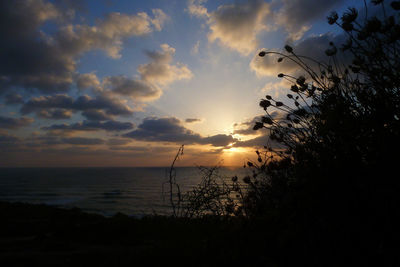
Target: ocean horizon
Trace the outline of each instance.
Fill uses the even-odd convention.
[[[44,167],[21,167],[17,168],[0,168],[0,201],[42,204],[66,208],[72,208],[76,207],[86,212],[112,216],[118,212],[137,217],[142,217],[148,215],[171,215],[171,210],[168,200],[163,193],[163,184],[168,181],[168,175],[169,167]],[[191,189],[200,182],[202,176],[198,167],[176,167],[176,178],[183,192]],[[230,179],[233,175],[244,176],[248,170],[241,167],[229,167],[225,166],[218,169],[218,173],[225,179]]]

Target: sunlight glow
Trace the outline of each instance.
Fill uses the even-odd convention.
[[[227,149],[229,152],[240,152],[240,149],[236,147],[231,147]]]

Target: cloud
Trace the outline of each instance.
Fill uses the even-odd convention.
[[[318,19],[325,18],[329,12],[333,10],[333,9],[346,1],[342,0],[326,0],[322,1],[308,0],[282,0],[283,6],[275,16],[276,22],[284,27],[289,34],[289,38],[293,40],[297,40],[301,38],[306,31],[310,29],[313,22]]]
[[[160,9],[152,9],[152,11],[154,18],[150,20],[152,24],[155,29],[155,30],[160,31],[162,30],[164,23],[170,18]]]
[[[191,49],[191,54],[195,55],[199,53],[199,51],[200,41],[197,41]]]
[[[1,134],[0,132],[0,144],[13,144],[20,140],[17,137],[9,135]]]
[[[112,146],[124,146],[130,143],[131,141],[132,140],[117,138],[119,139],[115,138],[110,138],[112,139],[107,140],[107,145]]]
[[[113,92],[117,94],[125,96],[129,96],[136,100],[149,100],[156,99],[160,97],[162,92],[160,88],[146,81],[140,80],[130,79],[124,76],[111,76],[105,78],[103,83],[104,83],[106,88],[108,88]]]
[[[0,81],[1,87],[18,86],[35,87],[39,86],[44,90],[51,90],[50,84],[55,87],[52,89],[63,90],[72,81],[68,70],[74,67],[71,61],[64,57],[59,55],[58,49],[50,44],[47,39],[38,29],[44,22],[58,18],[63,13],[56,6],[51,3],[39,0],[21,1],[3,0],[0,4],[0,37],[2,41],[0,44],[0,75],[4,78]]]
[[[122,122],[110,120],[108,121],[103,122],[97,121],[87,121],[79,122],[72,124],[58,124],[52,125],[48,127],[43,127],[42,129],[50,131],[56,130],[71,131],[95,131],[99,130],[112,131],[122,131],[129,130],[133,129],[134,125],[133,123],[127,122]]]
[[[96,109],[90,109],[82,112],[81,115],[85,117],[89,120],[100,121],[109,120],[113,120],[114,116],[106,113],[104,110]]]
[[[201,139],[200,135],[182,126],[180,120],[171,116],[170,118],[148,118],[144,119],[137,129],[124,135],[125,137],[129,137],[137,140],[150,141],[163,141],[179,143],[180,142],[184,142],[193,143]]]
[[[234,125],[234,129],[233,134],[248,135],[257,135],[256,137],[243,141],[239,140],[234,143],[232,147],[248,147],[259,148],[263,147],[267,145],[274,148],[281,148],[281,145],[275,141],[269,140],[269,130],[263,128],[256,131],[253,128],[256,122],[260,122],[263,115],[257,115],[251,119]],[[285,119],[285,113],[278,111],[274,111],[270,113],[271,119],[279,121]]]
[[[248,135],[255,135],[260,133],[262,131],[254,131],[253,128],[255,124],[255,123],[261,121],[261,119],[262,115],[257,115],[259,116],[256,116],[250,120],[244,122],[238,123],[237,122],[234,126],[233,134]]]
[[[280,80],[275,80],[271,82],[267,82],[260,91],[276,99],[281,98],[284,94],[286,99],[287,90],[294,84],[290,81],[285,79],[278,79]],[[303,74],[298,70],[297,70],[292,74],[296,75],[296,73]]]
[[[118,115],[131,115],[134,111],[124,102],[111,96],[103,94],[95,97],[91,97],[87,95],[80,96],[75,99],[68,95],[63,94],[35,97],[24,103],[20,110],[22,114],[28,114],[34,112],[38,113],[40,115],[41,112],[47,112],[53,109],[63,109],[76,112],[79,111],[86,111],[85,115],[93,115],[94,109],[109,116]]]
[[[153,9],[153,17],[143,12],[130,15],[118,13],[110,13],[103,19],[98,19],[96,25],[79,25],[67,24],[68,20],[62,19],[72,15],[70,9],[63,10],[48,1],[36,0],[23,0],[17,1],[5,0],[0,2],[0,37],[1,41],[0,46],[0,88],[4,90],[14,87],[35,88],[43,92],[55,93],[68,90],[73,82],[76,70],[76,62],[83,53],[97,49],[105,51],[112,58],[120,58],[124,40],[129,37],[146,35],[152,32],[161,30],[167,17],[160,9]],[[45,22],[53,22],[57,20],[57,24],[53,24],[55,29],[54,34],[48,34],[40,29]],[[84,87],[85,83],[81,80],[79,85]]]
[[[188,118],[184,121],[187,123],[198,123],[204,121],[202,119],[196,118]]]
[[[167,85],[175,81],[185,79],[191,79],[193,75],[189,68],[185,65],[179,62],[175,65],[170,64],[172,60],[175,53],[175,49],[167,44],[161,44],[161,51],[146,51],[147,56],[151,59],[151,63],[141,64],[137,69],[141,76],[141,80],[157,85]]]
[[[3,90],[10,87],[16,87],[20,86],[28,88],[39,88],[44,91],[62,90],[66,90],[72,81],[71,73],[75,68],[75,64],[70,56],[63,53],[51,38],[39,30],[43,23],[62,17],[63,12],[54,5],[46,1],[39,0],[21,1],[5,0],[0,2],[0,38],[2,41],[0,47],[0,84]]]
[[[68,119],[72,117],[72,112],[71,110],[63,109],[49,109],[47,110],[43,109],[39,111],[38,110],[37,115],[40,117],[48,119]]]
[[[268,2],[261,0],[250,0],[221,5],[214,11],[210,12],[203,4],[207,1],[201,0],[189,0],[186,11],[192,15],[205,20],[209,28],[208,38],[210,42],[218,42],[221,46],[229,48],[245,55],[252,53],[259,47],[259,42],[258,37],[260,33],[275,30],[279,27],[283,27],[288,35],[288,39],[292,41],[299,40],[315,21],[326,17],[331,10],[346,2],[343,0],[328,0],[324,1],[304,0],[285,0]]]
[[[207,18],[210,16],[207,9],[202,4],[206,2],[208,0],[189,0],[188,2],[188,6],[186,10],[188,13],[194,16],[199,17]]]
[[[179,119],[173,117],[165,118],[157,118],[153,117],[144,119],[142,123],[135,130],[125,134],[122,136],[142,141],[159,142],[170,142],[180,144],[210,144],[214,146],[226,146],[236,141],[231,135],[216,135],[208,137],[204,137],[184,127]]]
[[[19,94],[15,93],[10,93],[6,95],[5,96],[5,104],[10,105],[17,104],[21,104],[25,101],[23,101],[23,97]]]
[[[83,74],[79,74],[76,80],[77,87],[81,90],[91,88],[95,88],[95,89],[100,87],[100,82],[98,78],[95,73],[87,73]]]
[[[15,129],[27,126],[31,124],[34,120],[31,118],[23,117],[19,118],[15,118],[9,117],[0,116],[0,129]]]
[[[62,143],[66,144],[77,145],[98,145],[103,144],[106,142],[102,139],[98,138],[94,138],[76,137],[71,137],[69,138],[64,138],[62,139]]]
[[[35,97],[34,97],[25,103],[24,104],[21,108],[21,113],[23,114],[27,114],[38,110],[52,108],[59,108],[72,109],[74,105],[74,99],[68,95],[64,94],[59,94],[55,95]]]
[[[264,135],[249,140],[243,141],[238,141],[233,144],[233,147],[262,147],[268,144],[268,136]]]
[[[85,88],[96,86],[99,91],[104,91],[123,96],[128,96],[133,100],[142,102],[157,99],[162,95],[163,86],[166,86],[174,81],[186,79],[191,79],[193,75],[189,68],[182,63],[172,64],[173,57],[175,53],[175,49],[167,44],[161,44],[161,51],[147,51],[145,52],[150,59],[149,63],[139,65],[137,70],[140,75],[140,79],[133,79],[122,75],[116,76],[109,76],[104,78],[100,87],[98,79],[95,74],[87,74],[79,76],[78,81],[78,87]]]
[[[129,15],[116,12],[108,14],[103,20],[99,20],[96,26],[82,25],[68,25],[60,29],[57,39],[63,48],[75,53],[80,53],[95,49],[99,49],[103,50],[112,58],[121,58],[120,52],[122,49],[122,43],[123,39],[133,36],[139,36],[151,33],[154,29],[160,31],[166,18],[166,16],[161,9],[153,9],[154,18],[151,18],[147,13],[143,12],[138,13],[135,15]]]
[[[260,129],[256,131],[253,128],[256,122],[260,122],[263,115],[257,115],[251,119],[240,123],[235,123],[234,126],[233,134],[246,135],[261,135],[259,134],[265,135],[267,134],[264,130]],[[282,114],[280,112],[274,111],[270,113],[271,118],[274,119],[280,120],[282,118]]]
[[[211,13],[208,23],[211,31],[208,37],[211,42],[217,41],[223,46],[228,47],[241,53],[242,54],[247,55],[254,51],[258,46],[257,36],[260,32],[268,30],[266,19],[271,12],[268,4],[262,1],[254,0],[245,2],[219,6],[217,10]]]
[[[63,137],[51,135],[45,135],[39,136],[33,135],[24,139],[21,139],[13,136],[5,135],[0,134],[0,146],[7,144],[6,145],[10,148],[12,148],[16,151],[24,152],[28,152],[29,150],[39,152],[44,152],[52,147],[62,145],[89,145],[91,146],[104,144],[106,141],[100,138],[78,137]]]
[[[113,146],[109,148],[113,151],[128,151],[143,152],[147,152],[147,153],[151,152],[151,149],[149,147],[139,146]]]
[[[191,15],[206,19],[209,29],[208,39],[210,43],[217,41],[221,46],[230,48],[244,55],[247,55],[256,50],[258,46],[257,35],[263,31],[268,31],[270,28],[267,22],[268,17],[271,14],[270,5],[260,0],[252,0],[244,2],[239,2],[232,4],[221,5],[214,12],[209,12],[206,7],[203,6],[204,1],[189,0],[187,10]]]
[[[8,152],[18,151],[21,147],[21,139],[13,135],[5,134],[7,133],[1,133],[0,131],[0,155],[2,154],[6,156],[5,158],[9,158]],[[2,164],[4,164],[4,160],[1,160]],[[7,165],[2,165],[5,166]]]
[[[329,48],[329,43],[331,42],[335,43],[338,48],[345,40],[345,36],[342,34],[338,35],[334,35],[330,33],[328,33],[315,36],[311,36],[301,41],[292,47],[296,55],[306,56],[320,62],[328,62],[329,59],[324,52]],[[261,58],[257,52],[250,63],[250,68],[259,76],[263,76],[276,77],[279,73],[292,74],[304,74],[299,65],[290,60],[286,59],[279,63],[277,61],[280,56],[278,55],[267,55]],[[342,54],[337,56],[339,56],[343,64],[350,63],[351,59],[348,54]],[[313,62],[305,60],[309,66],[318,71],[318,66]],[[263,47],[262,51],[267,51],[269,50]],[[280,50],[272,50],[276,52]]]
[[[200,141],[199,141],[196,143],[203,144],[210,144],[217,147],[226,146],[231,144],[235,142],[237,139],[234,138],[230,135],[221,134],[217,134],[217,135],[206,137],[202,137]]]

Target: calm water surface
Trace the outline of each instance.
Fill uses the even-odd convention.
[[[0,201],[36,203],[41,203],[69,208],[76,207],[88,212],[98,213],[109,216],[119,212],[138,217],[149,214],[169,215],[170,211],[167,198],[163,199],[162,186],[167,179],[166,173],[169,169],[160,167],[161,168],[4,168],[0,169]],[[201,174],[198,168],[192,167],[177,168],[177,180],[183,191],[188,190],[200,182]],[[228,179],[235,175],[241,176],[245,175],[246,170],[242,168],[220,168],[219,173]]]

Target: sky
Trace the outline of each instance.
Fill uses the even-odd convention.
[[[0,116],[0,167],[169,166],[180,145],[185,144],[184,154],[178,166],[212,165],[239,166],[255,156],[255,151],[267,144],[268,132],[252,130],[254,123],[263,113],[257,102],[267,94],[283,100],[287,93],[287,84],[276,77],[279,72],[297,73],[299,68],[286,61],[279,65],[274,57],[257,57],[260,50],[282,51],[285,44],[291,44],[297,53],[323,60],[330,41],[338,43],[344,39],[343,33],[337,27],[327,24],[326,17],[334,10],[340,14],[348,7],[360,7],[364,1],[350,0],[277,0],[267,1],[257,0],[235,1],[177,0],[121,1],[103,0],[74,1],[70,0],[1,0],[0,5]]]

